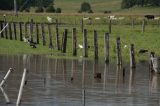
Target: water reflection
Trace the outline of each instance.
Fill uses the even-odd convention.
[[[78,60],[54,59],[50,59],[43,56],[33,55],[19,55],[15,56],[5,55],[0,55],[0,81],[6,73],[9,68],[12,67],[15,69],[14,73],[8,78],[6,85],[3,89],[11,102],[10,106],[15,106],[16,100],[21,79],[24,67],[26,67],[29,71],[28,77],[27,84],[24,88],[22,99],[23,100],[21,106],[83,106],[130,106],[146,106],[159,105],[160,87],[160,75],[156,74],[151,74],[148,70],[148,63],[143,63],[137,64],[136,70],[130,69],[126,63],[125,68],[119,67],[115,64],[106,64],[102,61]],[[0,106],[5,106],[6,100],[4,94],[0,91]]]

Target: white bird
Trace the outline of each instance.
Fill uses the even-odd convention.
[[[100,17],[95,17],[95,20],[100,20]]]
[[[79,46],[78,44],[79,48],[81,48],[82,50],[83,46],[79,44]]]
[[[121,20],[126,19],[124,17],[120,17],[117,19]]]
[[[84,17],[83,20],[88,20],[90,18],[88,17]]]
[[[124,48],[127,48],[129,46],[125,45],[124,44]]]
[[[28,38],[27,40],[24,36],[23,39],[23,41],[26,43],[28,43]]]
[[[51,18],[48,16],[47,15],[47,19],[51,24],[52,22],[52,18]]]

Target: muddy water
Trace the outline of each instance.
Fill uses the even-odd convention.
[[[148,62],[138,63],[136,70],[130,70],[126,64],[125,67],[125,72],[122,67],[117,67],[116,65],[111,63],[107,65],[102,62],[97,63],[93,61],[75,60],[55,59],[49,59],[42,56],[26,56],[28,55],[20,56],[14,56],[0,55],[0,82],[7,72],[10,67],[14,68],[15,70],[9,77],[4,87],[4,90],[11,102],[11,104],[6,104],[6,101],[1,91],[0,92],[0,106],[15,106],[24,67],[26,67],[29,71],[27,78],[27,83],[24,87],[24,90],[22,95],[21,106],[160,106],[160,76],[154,74],[150,74],[148,68]]]

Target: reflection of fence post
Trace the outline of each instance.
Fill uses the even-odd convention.
[[[9,97],[8,99],[8,95],[7,95],[2,87],[0,87],[1,90],[3,94],[7,104],[10,104],[11,103]]]
[[[58,23],[58,19],[56,19],[56,42],[57,50],[60,50],[60,46],[59,37],[59,32]]]
[[[49,36],[49,48],[53,48],[52,39],[51,26],[50,28],[51,24],[48,24],[48,30],[49,34],[48,32]]]
[[[117,65],[122,65],[122,62],[121,51],[120,38],[119,36],[116,40],[116,51],[117,61]]]
[[[150,59],[149,63],[149,67],[150,71],[151,71],[155,70],[153,68],[153,62],[152,61],[155,56],[155,52],[151,52],[150,54],[150,58],[149,61]]]
[[[4,86],[3,85],[6,81],[8,77],[13,70],[14,69],[10,68],[5,76],[0,84],[0,87]]]
[[[24,85],[25,84],[27,71],[25,68],[23,74],[20,87],[17,100],[16,105],[19,106],[21,99],[22,94]]]
[[[11,23],[8,23],[9,31],[10,40],[12,40],[12,30]]]
[[[64,36],[62,44],[62,53],[66,53],[67,41],[67,37],[68,31],[69,30],[65,29]]]
[[[94,30],[94,59],[97,60],[98,58],[98,45],[97,36],[97,32],[98,31]]]
[[[130,51],[130,66],[131,68],[135,68],[136,66],[135,59],[134,48],[134,44],[131,44]]]
[[[44,25],[42,22],[41,24],[42,36],[42,41],[44,47],[46,44],[45,38]]]
[[[36,23],[36,39],[37,39],[36,43],[39,44],[39,30],[38,23]]]
[[[72,33],[72,52],[73,56],[76,56],[77,54],[77,41],[76,32],[76,28],[73,28]]]
[[[109,33],[105,33],[104,38],[104,46],[105,58],[105,62],[108,63],[109,61]]]
[[[22,32],[22,24],[23,23],[19,22],[19,26],[20,34],[20,41],[23,41]]]
[[[16,24],[17,23],[13,22],[13,31],[15,40],[17,40],[17,35],[16,28]]]
[[[83,34],[83,57],[88,57],[88,48],[87,35],[87,31],[88,30],[84,29]]]

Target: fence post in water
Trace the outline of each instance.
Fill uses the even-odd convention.
[[[150,59],[149,63],[149,67],[150,71],[151,71],[155,70],[153,68],[153,59],[155,56],[155,52],[151,52],[150,54],[150,58],[149,61]]]
[[[81,23],[81,30],[83,33],[84,29],[84,22],[82,18]]]
[[[26,79],[27,70],[25,68],[23,74],[20,87],[17,100],[16,105],[19,106],[21,99],[23,89]]]
[[[46,44],[45,38],[44,25],[42,22],[41,24],[42,36],[42,41],[44,47]]]
[[[112,20],[110,18],[109,23],[109,33],[113,32],[112,31]]]
[[[130,66],[131,68],[135,68],[136,67],[135,58],[134,45],[135,44],[131,44],[130,51]]]
[[[12,30],[11,23],[8,23],[9,31],[10,40],[12,40]]]
[[[104,46],[105,58],[105,62],[108,63],[109,61],[109,33],[105,33],[104,38]]]
[[[73,56],[77,56],[77,41],[76,32],[76,28],[73,28],[72,33],[72,52]]]
[[[0,21],[0,29],[2,32],[1,31],[0,36],[2,38],[4,38],[4,34],[3,31],[2,31],[3,27],[3,21]]]
[[[17,23],[13,22],[13,31],[15,40],[17,40],[17,36],[16,29],[16,24]]]
[[[36,43],[39,44],[39,30],[38,23],[36,23],[36,39],[37,39]]]
[[[14,71],[12,68],[10,68],[5,76],[0,84],[0,87],[4,86],[3,85],[6,81],[11,72]]]
[[[33,42],[33,19],[31,19],[30,26],[30,41]]]
[[[69,30],[65,29],[63,40],[62,45],[62,53],[66,53],[67,40],[67,37],[68,31]]]
[[[19,22],[20,34],[20,41],[23,41],[22,30],[22,24],[23,23]]]
[[[58,24],[58,20],[56,18],[56,45],[58,50],[60,50],[60,46],[59,37],[59,33]]]
[[[88,48],[87,35],[87,29],[84,29],[83,34],[83,57],[88,57]]]
[[[51,24],[48,24],[48,28],[49,36],[49,48],[52,49],[53,47],[52,41],[52,37],[51,28],[50,29]]]
[[[94,30],[94,59],[97,60],[98,58],[98,45],[97,36],[97,32],[98,31]]]
[[[145,20],[143,20],[142,23],[142,33],[144,33],[145,29]]]
[[[116,51],[117,61],[117,65],[122,65],[122,60],[121,53],[121,49],[120,38],[119,36],[116,40]]]

